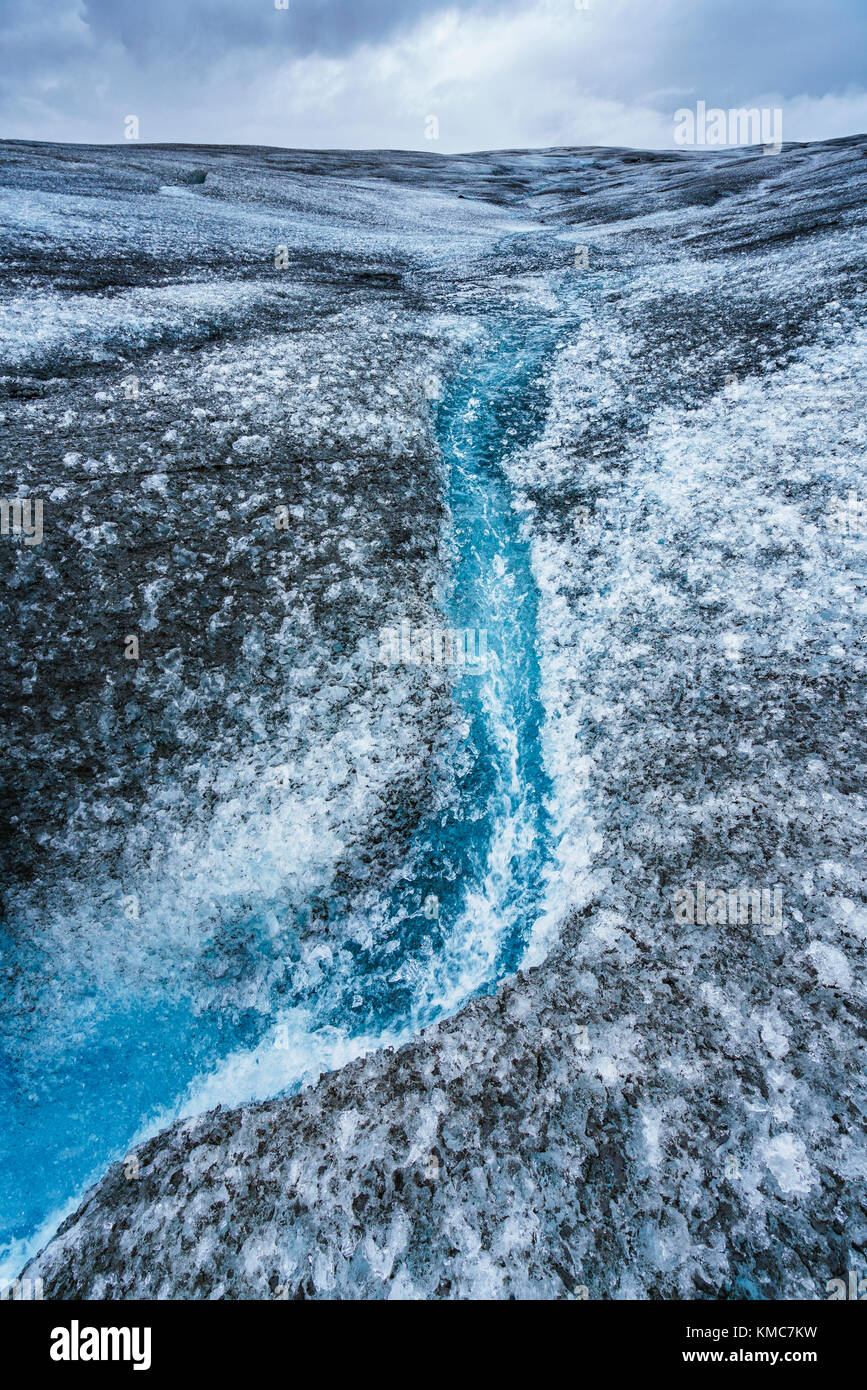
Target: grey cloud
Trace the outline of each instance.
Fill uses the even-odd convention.
[[[442,101],[467,148],[491,139],[492,112],[520,113],[526,140],[551,127],[551,103],[560,102],[563,130],[575,129],[575,113],[596,102],[665,115],[698,99],[726,107],[765,98],[857,97],[867,89],[867,6],[863,0],[611,0],[589,0],[589,10],[577,13],[571,0],[289,0],[288,11],[276,10],[271,0],[55,0],[49,8],[26,0],[4,0],[0,49],[0,134],[52,139],[118,139],[122,112],[143,112],[149,139],[238,139],[268,143],[319,141],[357,146],[360,131],[381,144],[406,144],[408,121]],[[472,50],[456,51],[456,74],[437,66],[418,39],[399,51],[397,43],[424,20],[450,11],[485,21],[476,31],[486,49],[477,68]],[[396,90],[367,90],[365,43],[391,49]],[[289,62],[322,56],[342,65],[326,97],[305,81],[304,62],[286,78]],[[519,49],[509,37],[509,25],[521,15]],[[272,92],[267,117],[261,115],[261,92]],[[304,98],[295,103],[296,78]]]
[[[117,43],[130,54],[152,62],[182,58],[198,68],[205,56],[216,57],[240,48],[268,50],[277,59],[310,55],[342,56],[365,42],[377,42],[415,26],[424,16],[449,8],[491,13],[519,7],[520,0],[406,0],[289,0],[288,10],[275,10],[273,0],[164,0],[153,0],[147,5],[106,0],[87,0],[82,10],[95,37]]]

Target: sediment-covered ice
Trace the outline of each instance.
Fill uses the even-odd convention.
[[[67,1149],[78,1110],[57,1077],[106,1088],[106,1028],[122,1037],[130,1104],[123,1124],[96,1103],[84,1112],[108,1171],[28,1268],[50,1297],[815,1298],[864,1260],[864,675],[865,227],[866,142],[855,139],[782,151],[659,156],[593,149],[458,157],[141,149],[128,153],[5,145],[3,227],[12,267],[1,302],[6,494],[45,498],[45,540],[33,547],[2,537],[13,612],[2,678],[15,725],[4,963],[8,1093],[43,1156],[30,1197],[21,1159],[4,1164],[6,1234],[16,1266],[101,1165]],[[478,409],[497,416],[495,476],[507,490],[518,538],[481,568],[492,615],[532,575],[535,669],[533,705],[514,726],[526,739],[538,722],[539,766],[532,774],[545,850],[520,970],[498,986],[408,1039],[403,1015],[366,1001],[351,1025],[354,982],[389,948],[406,994],[448,939],[422,947],[401,917],[401,884],[414,886],[420,826],[464,814],[467,707],[447,672],[375,663],[369,643],[391,619],[437,624],[459,568],[443,421],[449,383],[476,372]],[[767,893],[765,916],[706,915],[706,894]],[[497,922],[481,876],[477,911],[496,984]],[[190,166],[209,168],[203,192],[159,193]],[[527,631],[500,618],[493,644],[520,655]],[[44,1128],[39,1094],[65,1096],[57,1129]],[[35,302],[34,333],[22,329],[24,295]],[[139,636],[140,661],[124,659],[126,635]],[[496,824],[488,865],[508,841]]]

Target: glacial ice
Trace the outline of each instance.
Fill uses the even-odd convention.
[[[825,1283],[865,1258],[863,747],[865,535],[835,532],[827,517],[862,481],[867,326],[864,293],[866,143],[856,139],[783,151],[661,156],[567,150],[455,157],[258,151],[86,150],[4,144],[0,219],[9,268],[0,301],[6,492],[47,498],[43,546],[2,545],[11,605],[3,688],[14,722],[4,937],[3,1090],[16,1135],[0,1166],[8,1270],[43,1277],[48,1297],[578,1297],[824,1297]],[[445,673],[374,662],[378,630],[394,619],[437,627],[444,611],[489,622],[495,674],[474,693]],[[784,933],[674,922],[673,890],[696,883],[784,887]],[[160,194],[192,157],[209,174],[202,188]],[[420,909],[428,890],[446,904],[435,930]],[[124,661],[125,634],[139,634],[142,660]]]

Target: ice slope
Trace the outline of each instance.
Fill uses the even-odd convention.
[[[152,216],[150,182],[164,187],[173,167],[208,167],[212,201],[244,207],[222,255],[237,272],[261,232],[249,210],[293,203],[296,299],[278,289],[235,302],[206,338],[208,310],[151,284],[159,251],[138,249],[106,299],[131,295],[143,283],[148,312],[108,309],[47,322],[58,335],[10,372],[11,455],[26,489],[57,473],[49,431],[122,443],[117,460],[92,445],[68,465],[93,513],[142,517],[139,545],[124,544],[124,572],[134,573],[152,634],[168,620],[184,658],[161,652],[163,668],[144,722],[156,726],[155,755],[133,787],[111,723],[79,719],[78,745],[88,753],[38,780],[47,702],[30,701],[21,752],[22,845],[43,845],[30,885],[15,883],[17,941],[45,962],[12,982],[15,1019],[29,1006],[37,1022],[18,1050],[37,1086],[53,1060],[39,1055],[49,1020],[84,1016],[70,981],[169,978],[243,1031],[249,1010],[270,1018],[273,962],[259,940],[241,963],[217,931],[213,982],[203,970],[201,920],[223,921],[238,883],[294,901],[346,883],[353,904],[378,899],[399,879],[431,798],[455,807],[460,696],[412,672],[397,700],[358,670],[356,705],[381,733],[378,796],[355,822],[340,780],[326,785],[347,713],[326,695],[326,654],[282,701],[269,682],[268,632],[285,642],[287,680],[309,644],[318,652],[338,619],[353,637],[393,600],[423,621],[447,603],[449,575],[462,572],[449,486],[454,420],[466,422],[474,374],[484,437],[486,408],[506,419],[491,486],[508,490],[510,575],[535,576],[514,650],[528,652],[539,670],[517,683],[539,703],[540,766],[520,772],[546,840],[525,969],[396,1049],[362,1036],[363,1056],[294,1095],[226,1109],[238,1069],[213,1069],[202,1102],[223,1108],[179,1122],[114,1166],[28,1270],[53,1297],[824,1297],[827,1280],[864,1265],[863,535],[839,534],[826,521],[836,499],[864,489],[864,141],[787,148],[781,156],[520,152],[437,160],[429,156],[6,148],[11,197],[46,195],[53,180],[68,200],[113,187],[124,217]],[[16,654],[35,682],[46,630],[55,635],[72,606],[95,615],[110,564],[42,549],[26,577]],[[674,920],[673,891],[695,883],[782,885],[785,927],[772,936],[750,925],[685,926]],[[278,568],[281,606],[270,597],[274,560],[249,543],[235,513],[251,490],[263,515],[268,491],[300,477],[298,543],[311,566],[291,578]],[[221,646],[197,647],[193,599],[210,593],[227,552],[204,544],[220,507],[238,553],[237,618],[228,618]],[[101,937],[95,925],[107,865],[135,868],[163,906],[143,906],[150,931],[117,921]],[[248,750],[274,740],[281,758],[288,720],[292,804],[262,806],[248,795],[260,766]],[[131,320],[152,346],[145,419],[120,406],[118,386],[130,369]],[[58,725],[65,730],[81,674],[68,681],[70,647],[48,645]],[[348,522],[325,461],[371,459]],[[20,285],[56,294],[44,264],[9,220]],[[96,691],[105,684],[105,643],[100,651],[78,624],[70,643]],[[202,576],[187,596],[176,578],[194,561],[172,549],[183,517]],[[93,294],[95,255],[67,269],[69,296]],[[90,233],[108,272],[124,257],[97,218]],[[445,380],[444,415],[431,410],[423,384],[430,373]],[[167,278],[196,274],[166,235]],[[315,569],[316,547],[328,536],[337,548],[327,576]],[[375,863],[378,891],[365,901],[360,864]],[[274,403],[277,359],[295,410]],[[318,359],[342,363],[319,396]],[[521,419],[512,424],[502,405],[518,384]],[[369,392],[369,455],[356,393]],[[541,354],[523,377],[516,364],[537,341]],[[309,815],[309,841],[284,846]],[[70,883],[69,866],[87,864],[87,884]],[[229,764],[202,784],[201,761]],[[180,924],[171,900],[197,904]],[[111,808],[97,826],[82,808]]]
[[[277,179],[265,243],[255,206],[225,202],[226,188],[177,186],[164,226],[148,189],[78,204],[70,196],[7,192],[11,276],[4,323],[10,491],[47,492],[48,535],[35,557],[23,545],[7,553],[17,622],[8,639],[7,696],[16,709],[21,784],[7,813],[13,858],[6,882],[2,1087],[6,1118],[0,1216],[11,1263],[110,1160],[178,1115],[291,1089],[350,1057],[411,1033],[514,968],[529,939],[546,855],[532,574],[496,461],[506,433],[532,433],[540,414],[522,403],[542,346],[522,365],[474,320],[418,310],[419,288],[387,268],[397,234],[382,209],[373,228],[369,194],[332,192],[326,234],[321,198],[287,186]],[[453,687],[453,673],[380,666],[379,631],[402,622],[491,628],[490,670]],[[232,233],[226,276],[178,283],[113,284],[94,292],[92,267],[136,238],[169,257],[185,237],[192,272],[213,218]],[[473,260],[510,226],[487,208],[454,210],[423,190],[403,203],[435,226],[402,238],[422,269]],[[444,361],[472,355],[485,352],[492,386],[507,381],[507,406],[477,431],[476,371],[458,368],[448,392],[441,381]],[[88,285],[32,292],[43,273],[23,244],[33,229],[56,236],[56,258]],[[454,437],[454,470],[433,443],[440,414]],[[256,256],[258,281],[238,280],[237,260]],[[73,217],[79,259],[62,240]],[[128,635],[139,641],[139,660],[123,659]],[[350,264],[330,261],[335,246],[353,249]],[[288,533],[274,528],[276,505],[287,513]],[[508,616],[518,640],[494,631]]]

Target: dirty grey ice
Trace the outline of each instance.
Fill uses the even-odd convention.
[[[42,1279],[46,1298],[815,1299],[865,1261],[864,728],[867,394],[867,138],[812,144],[703,154],[570,149],[455,156],[170,146],[84,147],[8,142],[0,146],[4,721],[0,1208],[3,1273]],[[485,631],[488,669],[431,661],[420,632]]]

